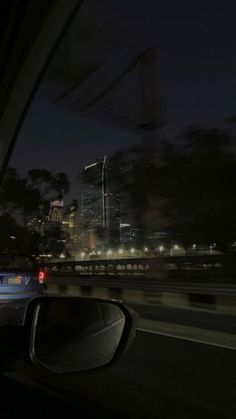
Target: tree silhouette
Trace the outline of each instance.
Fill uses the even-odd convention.
[[[38,253],[40,246],[47,247],[45,240],[35,231],[28,231],[27,228],[29,217],[35,217],[42,220],[48,215],[50,204],[50,200],[61,198],[69,191],[69,182],[66,174],[62,172],[54,174],[47,170],[35,169],[29,170],[27,177],[21,177],[14,168],[8,168],[3,185],[0,191],[0,209],[2,213],[0,227],[0,232],[2,239],[2,247],[6,248],[14,246],[19,248],[23,248],[32,253]],[[54,234],[52,240],[47,242],[52,244],[53,249],[59,246],[55,244],[60,234]],[[17,236],[14,242],[9,236]],[[4,223],[8,224],[5,227]]]

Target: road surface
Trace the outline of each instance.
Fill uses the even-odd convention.
[[[146,312],[146,319],[142,318],[140,322],[140,328],[145,322],[149,331],[138,330],[136,339],[129,350],[120,361],[112,367],[98,371],[61,379],[45,376],[40,376],[40,382],[65,395],[74,401],[87,400],[95,402],[100,406],[115,412],[122,417],[143,419],[152,418],[187,418],[208,418],[220,419],[236,417],[236,351],[227,347],[220,347],[216,344],[194,341],[183,335],[178,337],[171,336],[171,325],[179,327],[177,320],[173,323],[173,315],[160,319],[161,312],[156,309],[144,307],[139,311]],[[170,336],[154,329],[155,321],[153,317],[158,318],[157,322],[168,324],[170,329]],[[209,313],[205,312],[198,316],[207,318],[206,323],[201,325],[200,331],[205,330],[207,337],[210,332],[205,326],[210,327]],[[196,327],[193,311],[192,320],[188,325],[180,324],[195,331]],[[35,373],[25,367],[25,374],[33,380]],[[224,333],[222,323],[217,331],[213,329],[213,333]],[[182,319],[183,313],[179,313],[179,320]],[[233,330],[227,330],[227,335],[235,336],[228,332]],[[148,309],[152,310],[148,317]],[[234,323],[234,315],[230,319]]]

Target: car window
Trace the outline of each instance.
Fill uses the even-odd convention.
[[[51,255],[55,258],[71,258],[75,260],[153,257],[163,255],[218,255],[234,251],[235,229],[233,176],[235,160],[234,143],[234,58],[230,52],[233,27],[228,10],[221,14],[222,8],[217,8],[209,30],[201,10],[186,8],[183,16],[172,7],[161,6],[159,14],[152,13],[156,6],[154,1],[145,10],[143,19],[140,6],[133,13],[131,3],[124,11],[123,6],[107,5],[106,13],[96,5],[92,0],[81,6],[63,38],[43,78],[24,123],[6,175],[4,205],[9,198],[11,203],[2,216],[21,230],[23,216],[25,229],[38,236],[41,254]],[[123,23],[124,31],[119,31],[122,13],[126,17]],[[16,220],[8,219],[12,211],[17,212]],[[221,27],[227,27],[220,41]],[[25,146],[27,153],[20,152]],[[146,27],[148,18],[151,24]]]
[[[211,413],[216,417],[235,417],[236,411],[233,391],[235,387],[236,303],[235,285],[236,263],[236,114],[235,109],[236,87],[235,21],[236,3],[232,1],[199,2],[179,1],[129,0],[125,2],[88,0],[81,3],[58,42],[33,97],[19,132],[0,193],[0,252],[25,252],[47,267],[48,276],[45,292],[50,293],[122,300],[137,310],[140,316],[137,337],[129,355],[106,374],[93,376],[94,380],[71,378],[65,383],[53,383],[64,393],[88,395],[105,405],[108,400],[114,411],[134,417],[159,417],[159,409],[168,410],[166,417],[197,417]],[[29,262],[17,258],[13,262],[25,264]],[[176,413],[170,409],[174,399],[176,403]]]

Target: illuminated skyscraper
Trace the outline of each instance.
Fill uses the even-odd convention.
[[[119,191],[114,187],[114,183],[109,175],[110,169],[107,157],[105,156],[104,158],[93,163],[85,167],[81,175],[82,183],[82,223],[84,247],[91,249],[107,246],[114,246],[119,244],[120,226],[120,200]]]
[[[76,205],[71,205],[67,211],[64,214],[61,228],[62,232],[63,239],[65,240],[65,246],[68,253],[72,256],[76,255],[81,247],[81,241],[79,231],[79,227],[78,223],[79,217],[77,205],[77,202]]]
[[[62,200],[55,200],[50,203],[49,218],[49,223],[52,224],[56,224],[60,225],[62,223],[63,211],[63,206],[64,204]]]

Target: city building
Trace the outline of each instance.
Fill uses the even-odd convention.
[[[54,225],[61,225],[63,216],[63,208],[64,204],[63,200],[55,200],[50,203],[49,217],[48,220],[49,224]]]
[[[43,236],[46,219],[44,219],[41,215],[39,216],[36,215],[34,216],[27,217],[26,221],[27,229],[32,232],[36,232],[39,234]]]
[[[72,205],[66,213],[64,214],[61,227],[62,234],[61,234],[63,238],[65,241],[65,247],[68,254],[72,257],[74,257],[78,252],[80,248],[81,250],[81,238],[79,232],[79,219],[78,208]]]
[[[125,223],[120,223],[120,242],[123,243],[130,243],[132,241],[131,228],[131,224]]]
[[[120,239],[120,199],[119,190],[114,177],[112,174],[112,168],[109,164],[107,157],[105,157],[85,167],[81,174],[82,189],[81,206],[82,230],[82,237],[83,247],[90,250],[99,249],[104,249],[108,246],[115,246],[119,245]]]

